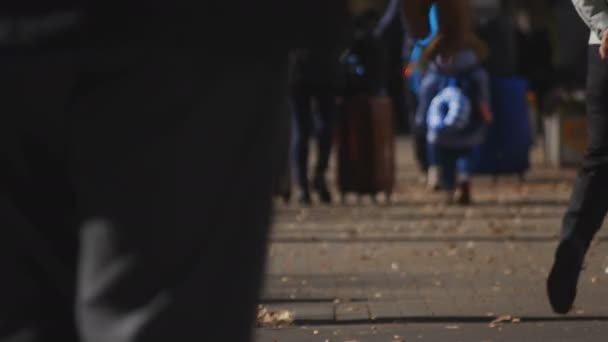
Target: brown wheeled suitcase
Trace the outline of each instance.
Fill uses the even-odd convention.
[[[338,133],[338,164],[337,173],[338,187],[343,199],[347,193],[355,193],[359,195],[371,195],[374,200],[378,193],[384,193],[390,202],[395,184],[395,123],[392,102],[388,96],[377,96],[357,95],[345,98],[341,106],[344,117],[340,125]]]

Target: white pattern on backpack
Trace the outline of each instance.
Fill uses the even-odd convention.
[[[471,119],[472,112],[470,99],[464,93],[462,89],[456,86],[448,86],[439,92],[432,100],[428,111],[427,122],[428,126],[431,131],[439,131],[445,128],[452,130],[461,130],[466,128]]]

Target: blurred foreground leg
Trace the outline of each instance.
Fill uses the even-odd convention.
[[[608,92],[608,65],[600,59],[597,47],[592,45],[589,49],[589,62],[587,92],[588,117],[589,123],[590,145],[575,183],[569,207],[563,219],[562,238],[555,255],[555,262],[547,283],[550,302],[556,312],[564,314],[571,310],[575,298],[578,279],[588,247],[597,232],[600,228],[608,210],[608,178],[608,100],[605,96]]]
[[[117,53],[115,48],[93,56],[81,74],[83,86],[95,79],[95,86],[74,99],[74,166],[75,181],[85,220],[81,235],[81,254],[77,310],[81,333],[84,342],[249,341],[262,277],[270,215],[271,193],[275,158],[278,154],[277,133],[284,95],[285,63],[283,56],[273,55],[241,64],[238,56],[210,55],[202,48],[184,51],[136,50]]]

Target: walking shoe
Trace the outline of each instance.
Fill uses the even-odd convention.
[[[457,195],[456,202],[461,205],[468,205],[472,204],[471,192],[470,187],[470,182],[462,182],[459,186],[459,190]]]
[[[574,240],[562,240],[556,251],[554,263],[547,281],[547,289],[549,300],[554,311],[559,314],[567,314],[572,308],[576,296],[578,279],[583,266],[584,257],[586,250],[581,243]]]
[[[331,194],[328,189],[326,182],[323,177],[315,177],[315,179],[312,184],[313,190],[317,192],[319,196],[320,201],[325,204],[329,204],[332,202],[332,198]]]
[[[312,200],[309,192],[301,192],[298,196],[298,203],[303,206],[308,206],[312,205]]]

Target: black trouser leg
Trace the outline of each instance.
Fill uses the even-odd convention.
[[[30,53],[20,52],[9,53],[5,50],[0,59],[0,130],[0,269],[2,276],[0,283],[0,341],[28,342],[77,341],[73,310],[75,293],[75,273],[77,249],[77,220],[73,190],[68,179],[68,167],[65,141],[66,131],[67,99],[73,85],[73,70],[71,53],[56,53],[39,56],[37,52]]]
[[[311,95],[309,91],[304,89],[297,89],[292,92],[291,98],[293,117],[293,131],[292,152],[294,163],[294,171],[297,184],[301,191],[308,192],[309,186],[308,168],[309,154],[309,147],[310,139],[313,133],[314,124],[311,107]]]
[[[458,158],[461,156],[460,151],[448,148],[437,146],[435,146],[435,151],[440,172],[440,176],[441,184],[442,188],[448,191],[453,191],[456,186],[456,171]]]
[[[574,239],[584,244],[588,245],[601,226],[608,209],[608,157],[608,65],[600,60],[597,46],[590,46],[589,51],[589,63],[587,87],[587,106],[589,125],[589,148],[585,156],[582,167],[576,179],[569,207],[564,217],[562,239]]]

